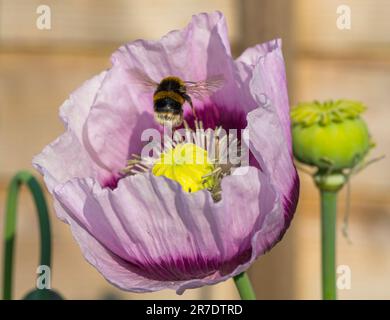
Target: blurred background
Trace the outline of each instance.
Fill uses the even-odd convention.
[[[390,153],[390,0],[169,0],[44,0],[0,0],[0,233],[3,229],[6,188],[12,175],[19,169],[32,169],[30,159],[64,130],[58,116],[58,108],[71,92],[87,79],[108,67],[110,54],[120,45],[138,38],[157,39],[171,30],[185,27],[193,13],[218,9],[226,15],[233,52],[236,57],[247,47],[278,37],[282,37],[289,81],[290,99],[292,106],[299,101],[345,98],[360,100],[370,107],[364,115],[377,146],[372,156]],[[351,289],[338,291],[341,299],[390,299],[390,160],[388,156],[353,179],[350,225],[351,245],[341,234],[342,217],[345,210],[345,190],[340,193],[338,235],[338,264],[350,266],[352,273]],[[301,172],[301,196],[295,219],[282,242],[255,263],[249,271],[259,299],[320,299],[320,262],[319,197],[310,177]],[[138,299],[232,299],[239,298],[232,281],[187,292],[180,297],[169,291],[141,295],[122,292],[111,286],[85,261],[67,226],[56,219],[51,207],[53,239],[53,273],[52,286],[69,299],[105,299],[109,298]],[[20,298],[34,285],[39,243],[34,206],[28,193],[24,192],[21,198],[19,211],[14,298]],[[40,30],[36,27],[37,7],[44,4],[51,8],[51,30]],[[347,5],[351,12],[351,29],[339,29],[336,22],[340,15],[336,9],[341,5]]]

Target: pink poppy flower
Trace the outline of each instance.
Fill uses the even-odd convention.
[[[126,291],[147,292],[169,288],[181,293],[188,289],[221,282],[248,269],[255,259],[274,246],[282,237],[289,225],[297,204],[299,182],[292,158],[288,97],[280,39],[247,49],[240,57],[234,60],[231,55],[225,20],[221,13],[195,15],[184,30],[170,32],[158,41],[137,40],[121,47],[111,56],[112,67],[87,81],[70,96],[61,107],[60,115],[67,131],[46,147],[33,161],[34,166],[40,171],[53,198],[56,212],[59,218],[68,224],[86,259],[112,284]],[[220,198],[217,202],[207,188],[190,193],[178,182],[166,175],[158,175],[147,169],[139,173],[125,176],[121,173],[132,154],[139,154],[145,143],[141,141],[142,132],[149,128],[160,128],[153,115],[153,95],[144,91],[133,70],[141,70],[150,78],[158,81],[171,74],[183,79],[197,81],[219,74],[225,79],[223,87],[204,100],[194,100],[195,112],[205,128],[246,129],[249,137],[250,162],[248,166],[234,168],[220,179]],[[184,119],[193,127],[194,121],[191,109],[184,104]]]

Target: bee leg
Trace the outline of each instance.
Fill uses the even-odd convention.
[[[197,117],[194,106],[193,105],[191,97],[187,94],[184,93],[183,96],[185,100],[186,101],[188,102],[192,110],[192,112],[194,116],[195,120],[197,120]]]

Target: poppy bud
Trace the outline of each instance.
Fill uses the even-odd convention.
[[[299,104],[293,108],[291,112],[292,124],[293,148],[294,156],[302,163],[316,167],[320,170],[325,170],[340,171],[348,168],[352,168],[361,161],[373,145],[366,124],[360,115],[365,109],[363,103],[347,100],[339,100],[334,101],[303,103]]]

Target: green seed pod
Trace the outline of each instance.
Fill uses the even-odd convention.
[[[316,101],[311,103],[301,103],[294,107],[291,112],[292,124],[293,148],[295,158],[305,164],[317,167],[321,170],[326,170],[330,168],[334,171],[340,171],[347,168],[352,168],[361,161],[373,145],[370,138],[366,123],[360,118],[360,114],[366,109],[362,103],[348,100],[339,100],[337,101],[329,101],[322,103]]]

